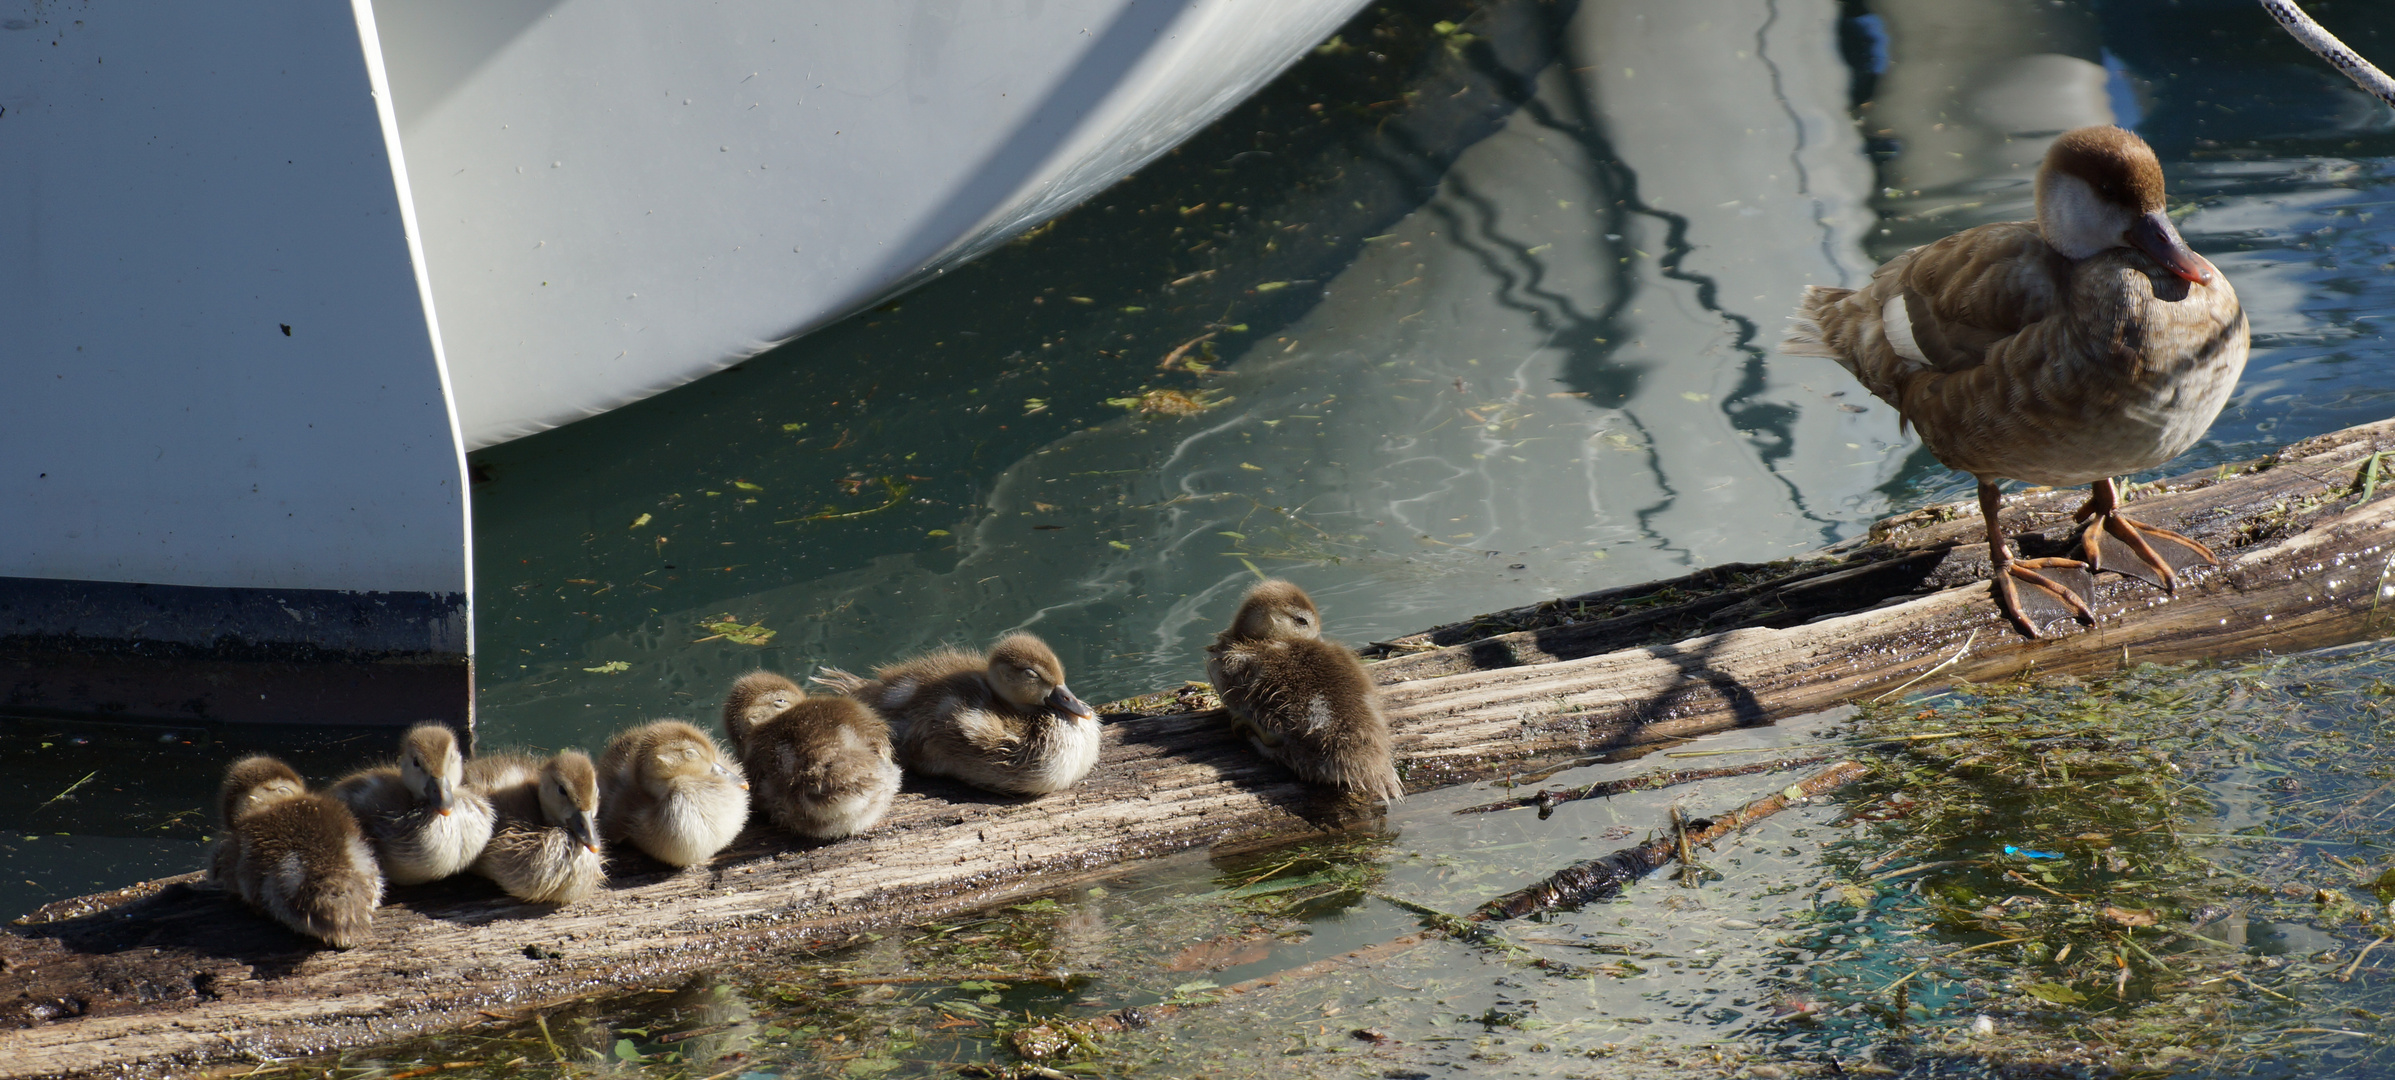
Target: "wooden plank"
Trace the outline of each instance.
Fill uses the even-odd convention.
[[[1100,768],[1077,789],[1033,800],[997,798],[945,783],[912,781],[882,829],[863,837],[814,846],[757,828],[711,865],[673,874],[625,859],[601,896],[547,913],[468,880],[395,891],[366,946],[321,951],[182,877],[50,906],[0,935],[0,1078],[50,1076],[104,1069],[187,1074],[261,1057],[375,1043],[611,988],[670,983],[690,973],[1004,900],[1103,872],[1122,861],[1200,846],[1254,844],[1351,826],[1375,813],[1309,789],[1230,742],[1214,712],[1131,713],[1109,724]],[[1543,762],[1777,719],[1895,690],[2037,671],[2094,672],[2123,663],[2304,649],[2357,638],[2395,621],[2395,599],[2378,608],[2395,562],[2395,491],[2357,507],[2357,470],[2372,452],[2395,447],[2394,420],[2308,440],[2245,468],[2181,479],[2145,494],[2131,508],[2140,518],[2203,538],[2223,554],[2224,566],[2195,573],[2176,598],[2112,577],[2097,590],[2098,627],[2033,642],[2014,637],[1987,603],[1977,519],[1938,508],[1884,521],[1866,542],[1813,559],[1720,571],[1504,612],[1392,643],[1374,669],[1387,687],[1410,789],[1495,777]],[[2016,496],[2013,515],[2044,523],[2029,548],[2060,551],[2079,492]]]

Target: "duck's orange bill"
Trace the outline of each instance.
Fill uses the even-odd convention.
[[[2161,211],[2154,211],[2143,216],[2128,232],[2126,238],[2132,245],[2184,280],[2199,284],[2208,283],[2214,275],[2210,265],[2188,247],[2166,214]]]

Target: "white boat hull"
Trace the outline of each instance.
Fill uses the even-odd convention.
[[[0,319],[0,619],[0,708],[190,720],[397,723],[436,718],[471,726],[471,529],[463,452],[618,407],[728,366],[948,267],[1075,204],[1191,134],[1283,69],[1360,7],[1362,0],[1021,0],[983,4],[663,4],[625,0],[489,0],[100,7],[0,0]]]

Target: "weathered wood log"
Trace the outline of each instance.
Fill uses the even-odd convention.
[[[1077,789],[1034,800],[1000,799],[942,783],[914,782],[877,832],[813,847],[759,827],[710,865],[678,873],[623,859],[602,895],[554,913],[514,902],[473,881],[394,891],[368,944],[345,952],[319,950],[184,877],[48,906],[0,935],[0,1076],[191,1072],[244,1059],[372,1043],[610,988],[635,986],[1055,887],[1126,860],[1204,845],[1254,844],[1352,825],[1359,809],[1301,785],[1230,740],[1213,712],[1144,713],[1135,708],[1110,724],[1100,768]],[[2154,486],[2135,502],[2139,518],[2204,539],[2225,564],[2193,573],[2176,598],[2109,575],[2095,593],[2100,624],[2033,642],[2018,639],[1993,614],[1976,520],[1950,507],[1884,521],[1866,541],[1810,559],[1727,568],[1510,611],[1394,642],[1374,668],[1388,694],[1409,786],[1415,790],[1525,771],[1536,763],[1756,724],[1894,690],[2037,671],[2092,672],[2123,663],[2302,649],[2361,637],[2395,616],[2378,605],[2395,563],[2395,491],[2359,504],[2363,463],[2395,444],[2395,421],[2307,440],[2259,462]],[[2029,555],[2063,553],[2080,492],[2015,495],[2009,513]]]

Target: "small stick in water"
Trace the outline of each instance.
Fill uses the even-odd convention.
[[[1549,817],[1555,807],[1568,802],[1673,786],[1700,781],[1798,768],[1817,764],[1827,759],[1829,755],[1811,755],[1720,768],[1675,770],[1595,783],[1581,789],[1561,788],[1544,789],[1534,795],[1454,810],[1457,815],[1485,813],[1536,806],[1542,819]]]
[[[1799,800],[1820,796],[1862,778],[1867,770],[1849,759],[1717,818],[1689,821],[1670,835],[1597,859],[1575,864],[1537,884],[1494,900],[1460,920],[1402,900],[1397,905],[1429,915],[1443,924],[1500,921],[1614,895],[1626,884],[1661,866],[1683,845],[1705,845],[1788,808]],[[1015,1031],[1008,1039],[1019,1054],[1033,1061],[1050,1055],[1068,1034],[1113,1033],[1145,1027],[1173,1016],[1192,1006],[1167,1003],[1075,1020],[1054,1020]],[[1425,930],[1224,987],[1214,992],[1226,998],[1335,973],[1393,957],[1443,933],[1439,930]],[[1449,925],[1443,931],[1451,937],[1475,937],[1469,929]],[[1540,960],[1539,966],[1561,970],[1567,966]]]

